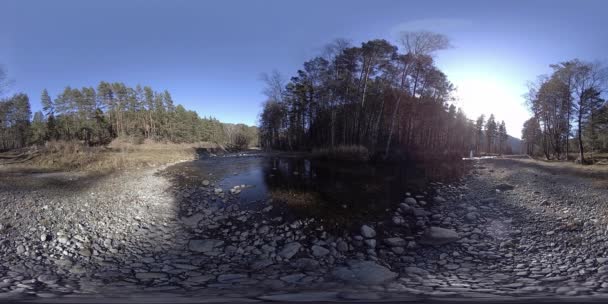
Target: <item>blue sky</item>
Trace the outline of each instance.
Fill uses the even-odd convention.
[[[67,85],[74,87],[95,86],[100,80],[149,85],[158,90],[168,89],[176,101],[204,116],[212,115],[223,121],[255,124],[263,99],[260,74],[275,69],[290,77],[307,60],[319,54],[325,44],[336,38],[345,38],[356,44],[368,39],[383,38],[395,42],[400,30],[430,30],[449,35],[455,48],[437,54],[437,63],[459,89],[457,102],[471,118],[492,111],[499,120],[505,120],[510,134],[520,137],[522,123],[528,116],[522,97],[526,90],[526,82],[549,70],[549,64],[574,58],[608,61],[608,1],[412,1],[370,0],[230,1],[49,1],[3,0],[0,4],[0,64],[4,64],[14,82],[12,92],[22,91],[29,95],[35,110],[39,108],[39,93],[46,87],[53,97]]]

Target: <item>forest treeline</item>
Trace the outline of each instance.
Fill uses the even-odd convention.
[[[602,97],[608,87],[608,70],[602,64],[585,62],[575,59],[568,61],[551,65],[552,74],[540,76],[536,82],[530,83],[526,99],[533,116],[525,122],[522,132],[522,137],[528,154],[542,156],[548,159],[567,159],[570,153],[578,154],[577,162],[585,163],[585,152],[608,152],[608,104],[606,99]]]
[[[37,111],[32,115],[28,96],[21,93],[0,100],[0,150],[13,149],[54,140],[79,141],[87,145],[104,145],[116,138],[125,138],[137,143],[146,140],[179,143],[189,143],[205,141],[218,143],[241,149],[258,143],[257,127],[250,127],[243,124],[230,124],[222,123],[214,118],[199,117],[195,111],[187,110],[181,105],[176,105],[168,91],[158,92],[147,86],[131,88],[120,82],[110,83],[102,81],[96,88],[91,87],[75,88],[67,87],[53,99],[45,89],[41,95],[42,111]]]
[[[287,150],[336,149],[348,146],[364,147],[372,155],[386,158],[397,155],[413,157],[468,156],[470,152],[507,153],[506,142],[508,138],[504,122],[498,123],[492,114],[486,122],[484,117],[474,120],[468,119],[462,110],[452,104],[454,87],[443,72],[436,66],[433,57],[435,53],[450,46],[446,36],[428,32],[406,32],[401,35],[399,47],[381,39],[367,41],[358,46],[352,46],[344,40],[337,40],[327,46],[323,55],[306,62],[287,83],[278,72],[263,76],[267,86],[265,91],[267,98],[260,116],[260,144],[266,148]]]

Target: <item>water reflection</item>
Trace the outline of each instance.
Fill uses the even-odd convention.
[[[359,219],[381,218],[392,205],[401,201],[406,192],[419,193],[425,190],[430,181],[450,182],[460,178],[471,164],[463,161],[438,162],[430,163],[421,162],[415,163],[363,163],[341,162],[295,157],[260,157],[237,160],[248,164],[239,166],[242,170],[235,175],[225,177],[219,184],[225,188],[243,184],[255,186],[240,193],[239,199],[244,204],[273,198],[276,203],[287,202],[287,207],[297,216],[310,216],[334,222],[355,222]]]

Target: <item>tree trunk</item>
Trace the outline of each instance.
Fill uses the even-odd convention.
[[[578,136],[579,148],[580,160],[581,164],[584,164],[585,163],[584,156],[584,150],[582,136],[582,107],[579,108],[578,123]]]
[[[401,93],[398,98],[396,103],[396,107],[393,113],[393,116],[391,120],[391,125],[389,130],[389,134],[386,145],[384,159],[388,158],[390,146],[394,129],[395,124],[397,116],[402,97]]]

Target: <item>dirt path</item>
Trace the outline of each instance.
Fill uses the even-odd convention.
[[[28,299],[64,296],[121,295],[160,292],[165,296],[234,297],[262,300],[320,300],[385,299],[475,297],[500,298],[509,297],[581,296],[603,298],[608,292],[608,246],[606,242],[608,190],[600,179],[571,173],[559,175],[555,170],[528,160],[478,160],[471,175],[452,185],[435,184],[432,192],[411,194],[389,211],[385,221],[371,222],[356,233],[331,234],[313,219],[291,221],[271,204],[261,210],[240,210],[237,195],[216,187],[214,179],[204,184],[201,177],[177,170],[149,169],[102,176],[77,173],[4,173],[0,178],[0,299]],[[432,227],[441,227],[443,235],[431,235]]]

